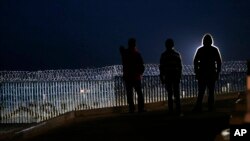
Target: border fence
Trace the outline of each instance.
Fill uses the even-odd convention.
[[[71,70],[55,70],[35,71],[31,72],[27,71],[0,71],[0,118],[0,123],[38,123],[71,111],[85,110],[112,107],[123,106],[127,105],[125,89],[122,79],[122,65],[115,65],[98,68],[94,68]],[[247,65],[246,61],[231,61],[222,63],[222,71],[216,84],[215,93],[217,95],[245,91],[246,87],[246,81]],[[145,103],[153,103],[167,100],[165,87],[160,82],[158,64],[146,64],[146,67],[142,82],[142,87],[145,98]],[[193,71],[193,65],[183,65],[183,73],[181,81],[181,99],[196,97],[198,92],[197,83]],[[134,95],[136,104],[136,95]]]

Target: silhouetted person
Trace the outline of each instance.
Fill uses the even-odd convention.
[[[141,84],[142,74],[143,74],[145,69],[143,60],[141,55],[138,51],[136,47],[136,39],[132,38],[131,37],[128,41],[128,49],[125,49],[122,45],[120,48],[120,52],[122,57],[123,73],[123,79],[125,83],[127,95],[127,100],[129,107],[129,112],[132,113],[136,110],[135,109],[133,97],[133,90],[134,88],[136,92],[138,97],[138,112],[144,112],[144,97],[142,91]]]
[[[0,105],[2,105],[3,99],[2,95],[1,94],[0,96]],[[0,93],[2,94],[2,83],[0,81]],[[2,106],[0,106],[0,122],[2,120],[1,116],[1,112],[2,108],[1,110]]]
[[[203,37],[203,46],[197,49],[193,62],[194,66],[194,70],[196,77],[198,81],[198,96],[195,107],[194,107],[193,111],[197,112],[201,112],[202,110],[202,103],[204,95],[206,88],[208,91],[208,110],[210,111],[214,110],[214,93],[215,83],[218,79],[219,74],[221,70],[221,65],[222,61],[219,49],[217,47],[213,46],[213,40],[211,35],[206,33]]]
[[[177,114],[181,114],[180,94],[180,81],[182,73],[182,61],[180,53],[175,50],[174,47],[174,41],[171,39],[167,39],[165,43],[166,51],[161,54],[160,61],[160,67],[159,65],[160,73],[160,79],[162,83],[163,84],[164,84],[168,94],[168,103],[169,113],[172,114],[173,114],[174,110],[174,106],[173,104],[174,102],[175,101],[176,106],[176,110]],[[174,100],[173,102],[173,95],[174,96]]]

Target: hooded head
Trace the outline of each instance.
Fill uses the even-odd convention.
[[[204,46],[211,46],[213,43],[213,39],[211,35],[212,34],[205,34],[203,37],[203,41],[202,41]]]

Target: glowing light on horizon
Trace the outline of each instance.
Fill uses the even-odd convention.
[[[88,89],[80,89],[80,93],[82,94],[89,93],[91,91]]]

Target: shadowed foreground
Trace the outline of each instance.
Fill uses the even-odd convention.
[[[157,111],[155,112],[151,112],[131,115],[127,114],[121,115],[117,117],[99,118],[87,121],[82,122],[78,122],[61,128],[32,139],[32,140],[41,141],[68,140],[82,140],[86,141],[91,140],[112,140],[116,141],[118,140],[122,141],[131,140],[141,140],[145,141],[158,140],[162,139],[167,140],[179,140],[181,139],[211,141],[215,139],[216,135],[229,126],[229,115],[222,113],[206,113],[195,115],[186,115],[183,117],[171,117],[167,115],[167,112],[161,111]]]
[[[68,140],[72,141],[75,140],[93,141],[102,140],[112,140],[116,141],[139,140],[145,141],[158,140],[178,140],[182,139],[189,140],[194,140],[211,141],[215,140],[216,136],[223,130],[229,127],[230,115],[230,106],[233,101],[231,100],[224,100],[217,103],[217,110],[213,112],[209,112],[205,110],[201,113],[192,113],[191,110],[192,106],[187,106],[183,107],[183,112],[184,116],[179,117],[179,116],[168,115],[166,108],[163,108],[155,110],[150,110],[144,113],[137,113],[131,114],[127,113],[109,114],[100,115],[89,117],[84,116],[80,116],[75,118],[71,121],[67,123],[61,123],[55,128],[50,127],[52,123],[46,125],[47,129],[44,130],[37,128],[35,132],[31,132],[30,134],[17,134],[9,140],[18,141],[28,140],[43,141]],[[33,133],[39,133],[34,136]]]

